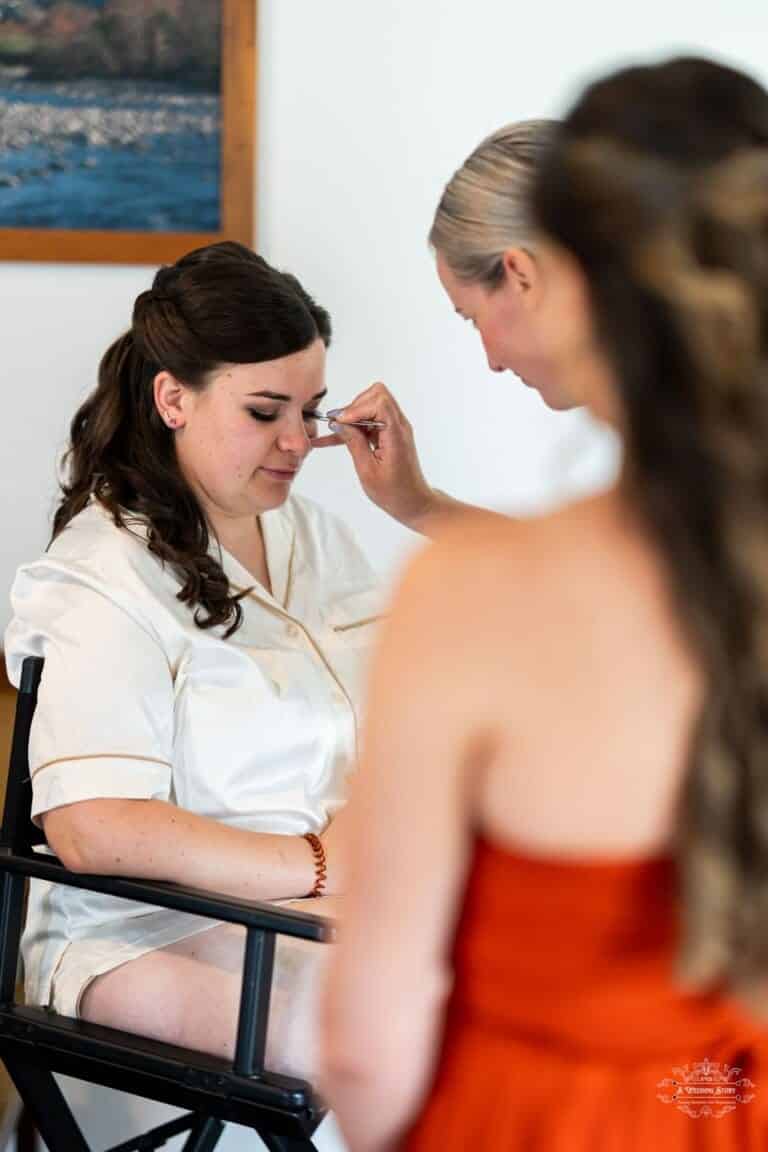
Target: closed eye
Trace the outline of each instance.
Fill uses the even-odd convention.
[[[278,418],[279,412],[266,413],[249,407],[247,410],[253,419],[263,422],[275,422]],[[317,410],[302,412],[304,421],[310,421],[318,419],[322,414]]]

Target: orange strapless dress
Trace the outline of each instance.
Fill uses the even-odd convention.
[[[768,1152],[768,1032],[721,994],[684,995],[675,986],[672,970],[678,935],[675,907],[675,872],[672,860],[659,858],[628,862],[571,862],[520,855],[482,841],[477,846],[455,944],[455,982],[448,1008],[441,1056],[429,1100],[401,1147],[409,1152],[671,1152]]]

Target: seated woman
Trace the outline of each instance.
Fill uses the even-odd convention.
[[[106,352],[96,388],[73,418],[67,482],[55,518],[52,544],[43,558],[20,569],[12,591],[14,618],[5,637],[10,676],[17,683],[24,656],[41,655],[45,663],[30,744],[34,816],[63,864],[76,871],[155,878],[255,899],[283,900],[313,896],[312,911],[330,912],[339,887],[339,819],[356,753],[362,672],[379,611],[377,579],[348,529],[314,503],[290,493],[318,430],[315,413],[325,396],[324,366],[330,319],[291,276],[277,272],[246,248],[227,242],[199,250],[157,273],[153,287],[136,299],[131,329]],[[213,1053],[229,1054],[233,1047],[244,934],[234,927],[52,884],[34,883],[23,945],[28,1002]],[[269,1053],[272,1065],[311,1075],[313,1059],[306,1017],[314,991],[314,966],[322,947],[283,940],[278,945]],[[375,392],[391,418],[374,448],[385,467],[374,483],[381,501],[404,520],[454,505],[447,497],[432,496],[421,475],[408,425],[386,389]],[[324,884],[316,870],[316,849],[306,834],[319,835],[328,868]]]

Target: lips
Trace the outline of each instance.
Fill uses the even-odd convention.
[[[298,471],[298,468],[294,469],[279,469],[262,466],[262,471],[270,475],[288,479],[296,475]]]

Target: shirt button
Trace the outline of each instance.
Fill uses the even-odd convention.
[[[289,638],[294,639],[298,638],[300,634],[300,630],[297,625],[293,624],[289,624],[286,630]]]

